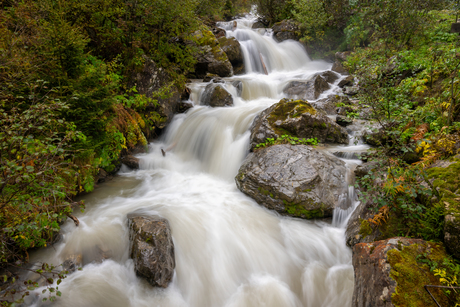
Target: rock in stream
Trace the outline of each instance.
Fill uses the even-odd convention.
[[[167,287],[173,276],[175,267],[174,244],[172,240],[171,232],[168,220],[157,216],[143,216],[136,213],[128,214],[128,219],[130,246],[130,256],[133,260],[137,275],[144,277],[152,286]]]
[[[257,150],[246,158],[236,177],[236,185],[244,193],[251,197],[261,205],[285,215],[309,219],[327,217],[332,216],[333,209],[340,205],[346,190],[345,176],[346,172],[345,163],[341,160],[333,156],[319,151],[309,146],[301,145],[276,145]]]

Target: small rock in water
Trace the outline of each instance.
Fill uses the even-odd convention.
[[[83,259],[82,254],[71,254],[73,255],[68,255],[62,265],[63,269],[66,270],[71,273],[72,272],[76,271],[78,268],[82,267],[83,261]]]
[[[128,217],[130,248],[130,257],[133,259],[136,273],[140,276],[144,277],[151,285],[166,288],[172,279],[174,273],[175,265],[174,244],[172,240],[171,232],[168,220],[157,216],[143,216],[136,213],[130,213]]]
[[[121,162],[129,167],[129,168],[134,169],[139,169],[139,159],[131,155],[130,155],[123,157],[121,160]]]
[[[354,77],[350,75],[351,76],[348,76],[341,80],[338,84],[339,87],[343,88],[345,86],[349,86],[353,85],[354,79]]]
[[[216,107],[233,106],[233,98],[229,92],[220,85],[212,83],[206,86],[205,91],[203,95],[202,101],[202,105],[208,105],[212,107]]]

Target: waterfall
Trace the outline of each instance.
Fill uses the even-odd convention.
[[[332,65],[322,61],[312,61],[299,43],[291,41],[277,43],[268,31],[262,35],[251,29],[254,16],[236,20],[237,28],[232,22],[218,24],[242,44],[247,74],[223,79],[234,100],[234,107],[213,108],[201,105],[208,83],[192,82],[190,100],[195,106],[185,114],[176,115],[160,140],[150,144],[148,153],[140,155],[140,170],[130,171],[126,168],[114,179],[84,197],[87,207],[86,212],[77,214],[80,224],[79,228],[68,220],[62,227],[62,240],[52,248],[42,249],[31,255],[31,262],[62,263],[67,256],[78,253],[83,255],[84,268],[68,276],[59,286],[62,296],[55,301],[56,306],[76,307],[89,306],[104,306],[229,307],[292,307],[319,307],[350,306],[354,281],[350,250],[344,243],[344,224],[357,203],[352,186],[352,167],[360,162],[351,156],[342,157],[350,167],[346,184],[350,186],[348,192],[343,195],[346,206],[335,210],[333,221],[309,221],[280,216],[264,208],[237,190],[233,179],[248,151],[249,141],[249,128],[256,115],[283,97],[282,89],[289,81],[306,79],[319,72],[329,69]],[[172,282],[167,289],[153,288],[144,280],[135,275],[133,261],[129,259],[128,246],[127,214],[138,209],[167,218],[170,223],[175,246],[176,268]],[[41,306],[41,290],[29,298],[28,306]],[[325,148],[331,152],[354,151],[353,146]],[[240,96],[232,84],[241,80],[243,88]],[[110,258],[100,262],[100,250],[110,254]],[[262,60],[266,66],[268,74],[264,72]]]

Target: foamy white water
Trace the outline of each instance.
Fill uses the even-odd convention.
[[[72,221],[67,221],[62,228],[63,240],[52,248],[39,250],[31,260],[59,264],[70,254],[83,254],[84,269],[71,274],[59,287],[62,295],[54,305],[74,307],[91,306],[124,307],[129,306],[246,307],[262,307],[299,306],[319,307],[350,306],[354,282],[350,248],[345,247],[344,225],[355,204],[334,214],[334,222],[308,221],[281,216],[260,206],[237,189],[233,179],[248,151],[249,127],[257,114],[283,97],[282,89],[289,81],[309,78],[315,73],[329,69],[331,64],[320,61],[311,61],[301,46],[295,42],[276,43],[270,35],[261,35],[249,28],[255,18],[238,19],[238,28],[234,29],[228,24],[221,25],[229,30],[227,35],[236,37],[242,44],[248,74],[227,78],[224,86],[234,95],[234,107],[214,108],[199,105],[206,83],[193,82],[191,98],[195,106],[185,114],[177,115],[160,141],[149,144],[149,154],[140,154],[142,168],[136,172],[123,169],[119,176],[85,197],[87,208],[83,214],[79,214],[80,226],[76,228]],[[169,220],[175,246],[176,268],[172,283],[165,289],[154,288],[135,275],[133,263],[129,258],[128,246],[127,214],[136,210],[161,215]],[[242,97],[237,97],[236,90],[230,83],[236,80],[243,82]],[[33,294],[29,305],[41,306],[39,294]],[[97,263],[101,249],[110,255],[110,259]],[[266,75],[261,70],[261,56],[270,74]],[[351,188],[348,197],[354,202],[354,192]],[[166,157],[162,156],[160,148],[168,149]]]

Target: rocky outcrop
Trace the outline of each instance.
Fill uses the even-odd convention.
[[[338,115],[336,118],[336,123],[341,126],[344,127],[351,125],[353,122],[354,121],[350,118],[344,116]]]
[[[320,111],[322,111],[329,115],[334,115],[338,114],[338,110],[337,106],[339,103],[344,104],[349,104],[350,102],[349,98],[346,96],[332,95],[330,95],[326,98],[325,98],[309,103],[316,109]],[[344,113],[340,115],[347,115],[346,111],[345,113]]]
[[[311,80],[305,81],[292,81],[283,89],[283,93],[284,93],[290,98],[310,100],[316,100],[322,92],[326,91],[330,88],[329,84],[319,75],[315,75]]]
[[[299,40],[300,36],[300,30],[298,24],[293,21],[289,20],[284,20],[282,21],[274,24],[273,28],[272,26],[273,34],[274,38],[279,42],[281,42],[289,39],[294,40]]]
[[[233,71],[232,66],[226,54],[222,49],[213,33],[210,31],[203,30],[194,32],[193,37],[194,35],[195,42],[188,41],[187,44],[192,45],[198,48],[198,51],[195,55],[197,62],[195,66],[195,74],[190,77],[199,78],[204,78],[207,72],[223,77],[228,77],[233,75]]]
[[[376,307],[411,306],[432,306],[434,303],[429,295],[424,289],[424,285],[439,285],[439,277],[434,276],[426,263],[428,261],[441,263],[446,254],[442,245],[421,240],[399,237],[376,242],[356,244],[353,248],[353,262],[355,281],[352,303],[352,307],[365,307],[369,306]],[[448,306],[448,301],[441,289],[429,288],[442,306]]]
[[[244,63],[244,57],[241,48],[240,43],[233,37],[229,38],[225,37],[221,37],[218,41],[222,49],[226,54],[229,60],[233,67],[234,74],[239,74],[245,72]]]
[[[219,84],[210,83],[206,87],[201,101],[202,105],[207,105],[212,107],[216,107],[233,106],[233,98],[230,93]]]
[[[266,27],[268,27],[268,22],[265,20],[260,18],[252,25],[252,29],[268,28]]]
[[[149,58],[144,56],[144,66],[142,70],[133,74],[130,87],[136,87],[138,94],[144,95],[148,98],[153,98],[157,100],[157,104],[150,103],[146,107],[145,111],[146,115],[155,112],[154,118],[158,118],[155,122],[155,127],[162,129],[171,121],[173,116],[176,112],[176,109],[181,100],[181,92],[176,86],[171,86],[165,98],[159,97],[156,94],[157,91],[168,85],[173,81],[169,73],[162,68],[157,66],[155,62]]]
[[[261,205],[285,215],[310,219],[332,216],[333,209],[340,204],[341,196],[346,190],[345,177],[346,170],[344,161],[305,145],[275,145],[258,150],[247,157],[240,168],[236,180],[237,187],[244,193],[251,197]]]
[[[451,161],[441,161],[434,165],[435,166],[427,170],[427,174],[433,186],[439,192],[439,200],[445,207],[444,242],[447,248],[455,257],[460,258],[460,155],[455,156]]]
[[[152,286],[167,287],[173,276],[175,266],[174,245],[172,240],[169,222],[165,219],[158,216],[143,216],[136,213],[132,213],[128,215],[128,221],[130,245],[129,251],[134,263],[136,274],[145,278]]]
[[[253,150],[257,144],[265,142],[267,138],[277,138],[282,135],[287,134],[301,138],[312,138],[316,137],[320,142],[330,142],[348,144],[348,135],[346,130],[342,127],[338,125],[325,115],[314,109],[308,102],[301,100],[294,100],[282,99],[281,101],[273,105],[259,114],[255,119],[251,127],[250,145]]]

